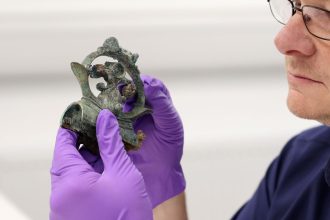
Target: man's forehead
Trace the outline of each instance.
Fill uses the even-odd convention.
[[[311,3],[315,2],[316,3],[329,3],[330,1],[330,0],[293,0],[293,2],[301,2],[305,3],[306,2]]]
[[[303,5],[311,5],[318,6],[323,8],[327,8],[329,11],[330,4],[330,0],[295,0],[292,2],[297,2],[302,4]]]

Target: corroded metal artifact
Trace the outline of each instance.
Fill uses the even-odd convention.
[[[96,121],[98,113],[103,109],[109,109],[116,117],[119,123],[120,131],[126,150],[138,150],[142,142],[145,137],[141,129],[135,133],[133,127],[133,123],[137,118],[152,112],[150,108],[145,107],[145,100],[143,83],[140,78],[140,72],[135,64],[138,58],[138,54],[134,54],[120,47],[116,38],[110,37],[98,49],[87,56],[81,64],[74,62],[71,63],[71,68],[79,83],[81,88],[83,97],[78,101],[71,104],[65,111],[61,120],[61,126],[77,132],[79,136],[77,145],[84,144],[93,154],[98,154],[98,146],[96,136]],[[89,81],[89,77],[94,78],[103,78],[106,83],[99,83],[95,86],[100,93],[97,97],[91,92]],[[92,64],[93,60],[101,56],[111,57],[118,62],[113,62],[107,61],[103,64]],[[134,97],[136,100],[131,111],[127,112],[122,111],[126,100]],[[128,73],[131,79],[126,78]]]

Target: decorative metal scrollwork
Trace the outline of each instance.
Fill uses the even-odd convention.
[[[139,117],[152,112],[150,108],[145,107],[144,85],[140,78],[140,72],[135,64],[138,58],[138,54],[134,54],[120,47],[116,38],[112,37],[106,39],[102,46],[87,56],[81,64],[76,62],[71,62],[71,68],[80,85],[82,93],[82,99],[71,104],[65,111],[61,120],[61,126],[65,128],[73,130],[79,134],[78,144],[84,144],[93,154],[98,154],[98,146],[96,136],[96,121],[98,113],[103,109],[109,109],[116,117],[120,127],[120,131],[126,150],[135,150],[139,149],[145,136],[141,130],[134,132],[133,123]],[[95,86],[100,93],[97,97],[92,93],[89,83],[89,78],[103,78],[106,83],[99,83]],[[116,62],[107,61],[103,64],[92,64],[95,59],[102,56],[113,58]],[[128,112],[123,112],[123,106],[128,99],[135,99],[132,109]],[[128,74],[131,79],[126,78]]]

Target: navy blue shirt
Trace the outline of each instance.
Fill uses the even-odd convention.
[[[306,131],[292,138],[286,145],[280,154],[272,163],[268,169],[265,176],[253,196],[232,218],[234,220],[330,220],[330,127],[321,126]]]

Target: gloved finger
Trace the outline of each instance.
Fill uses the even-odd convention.
[[[94,171],[91,167],[84,159],[80,154],[76,148],[77,134],[74,132],[63,128],[59,128],[56,139],[55,149],[54,150],[54,154],[51,171],[51,175],[56,175],[58,176],[63,175],[69,172],[79,172]]]
[[[161,90],[161,91],[166,97],[170,102],[172,105],[172,101],[169,93],[165,85],[159,80],[150,76],[141,74],[141,79],[144,85],[144,89],[145,95],[147,99],[152,102],[153,101],[151,96],[149,94],[154,92],[152,90],[156,88],[156,89]],[[124,112],[130,111],[132,109],[133,105],[136,101],[137,96],[134,97],[127,100],[124,106]],[[163,103],[166,104],[168,103]]]
[[[79,151],[82,156],[88,163],[92,168],[93,166],[94,171],[101,174],[102,173],[104,169],[103,164],[103,162],[99,155],[96,155],[92,153],[84,146],[82,146],[79,150]]]
[[[181,119],[174,106],[168,90],[161,80],[145,75],[141,76],[144,83],[144,88],[146,100],[146,104],[150,106],[153,111],[152,115],[156,128],[160,130],[160,134],[173,138],[178,137],[183,137],[183,128]]]
[[[82,146],[79,150],[79,152],[83,158],[84,158],[86,162],[90,164],[94,164],[100,157],[99,156],[92,153],[84,146]]]
[[[96,127],[96,131],[99,148],[100,153],[103,163],[104,167],[104,171],[108,172],[115,172],[133,165],[125,150],[124,149],[124,145],[122,139],[120,135],[120,130],[118,122],[115,116],[108,110],[104,108],[99,114],[97,120]]]

